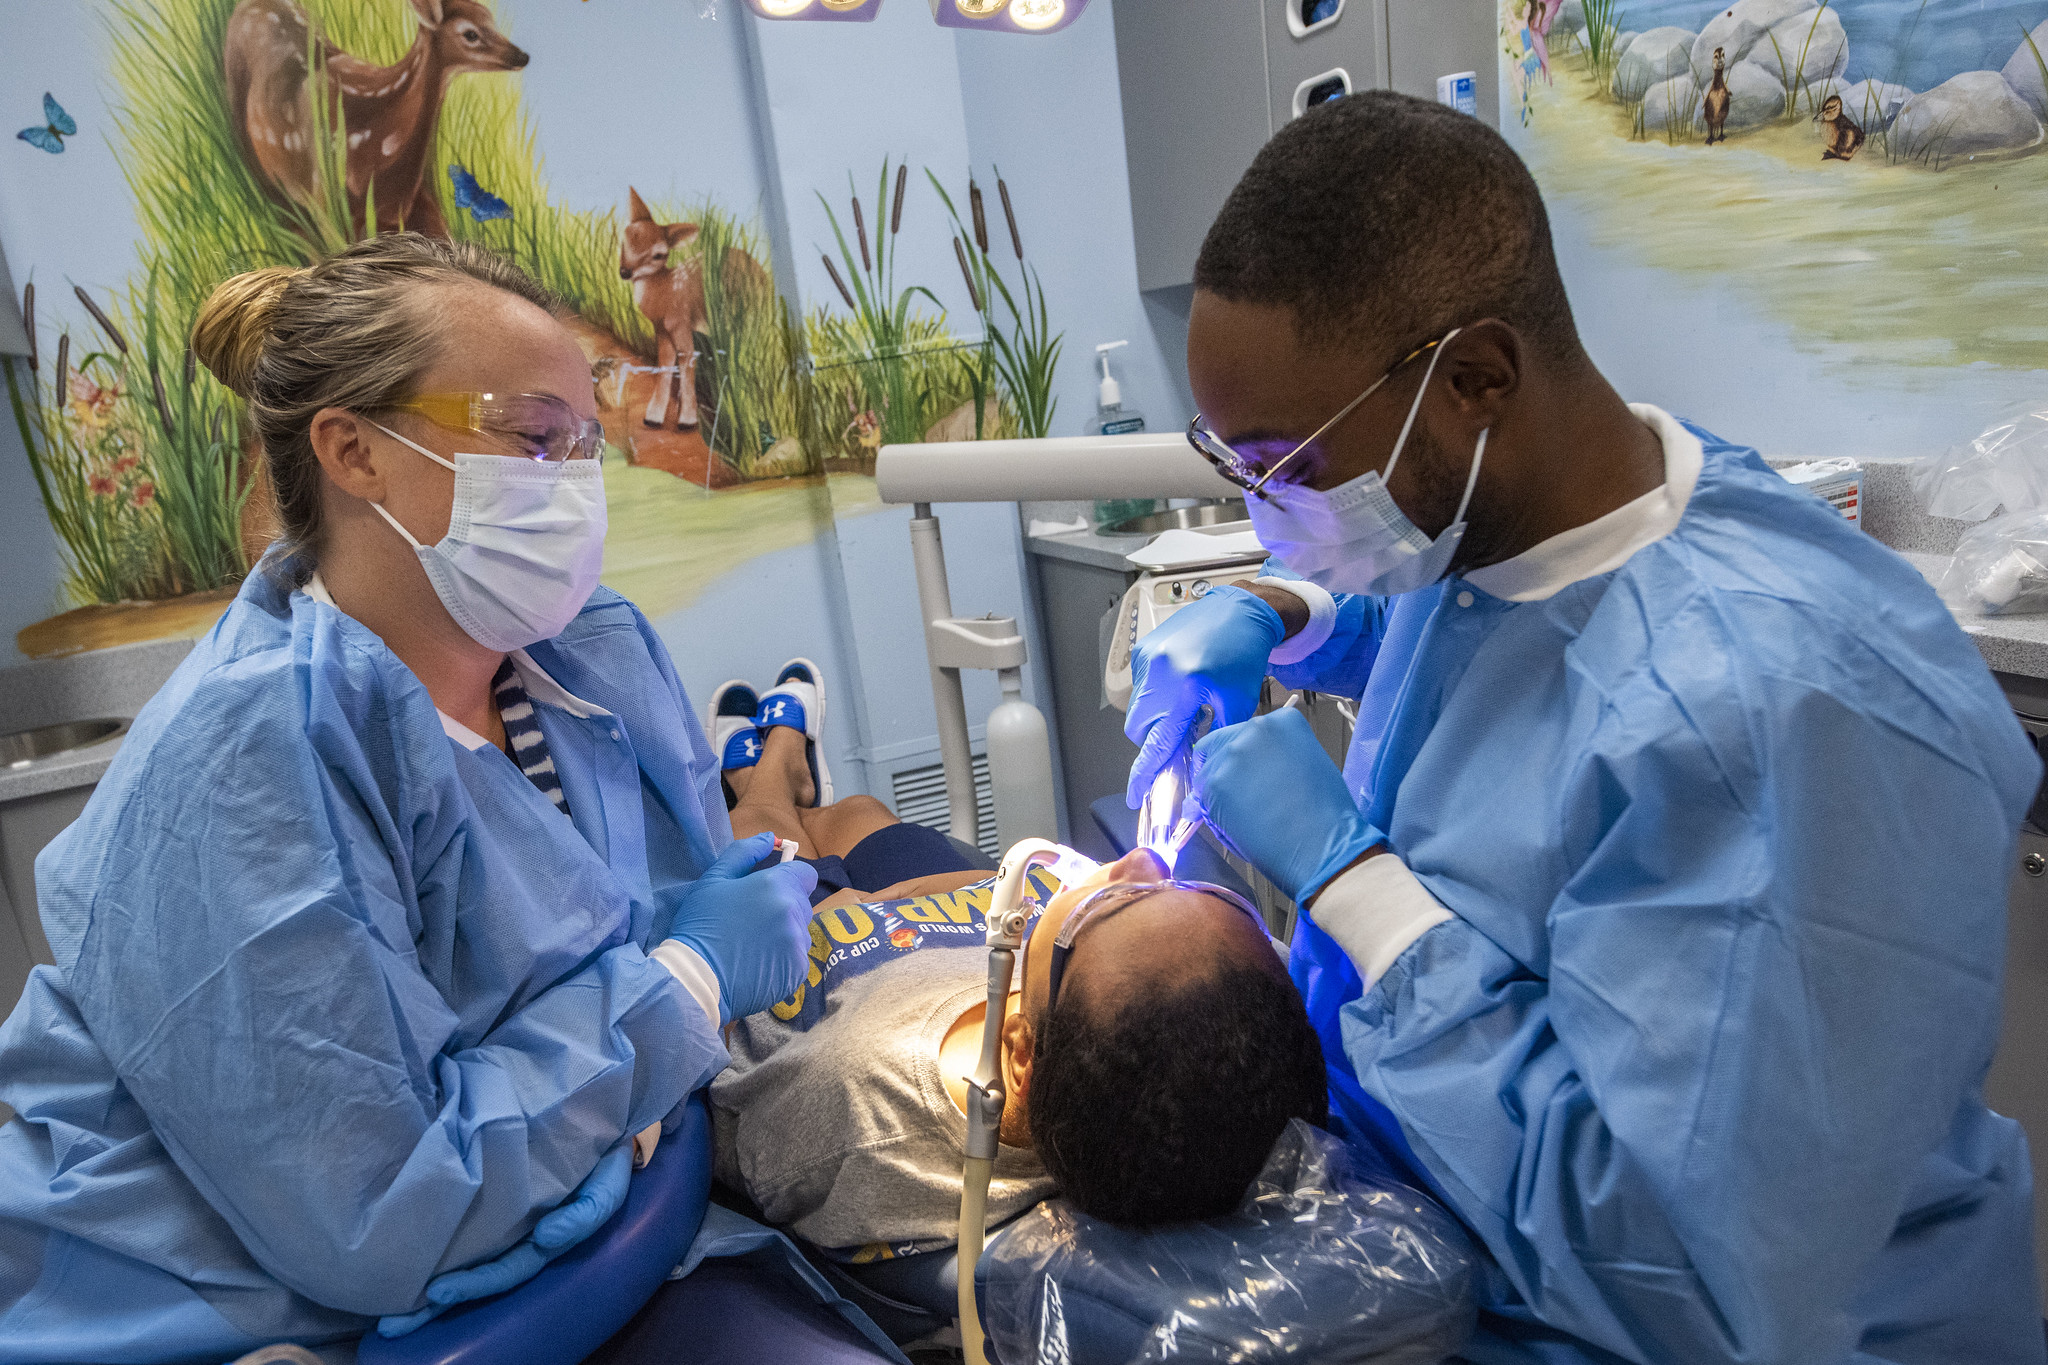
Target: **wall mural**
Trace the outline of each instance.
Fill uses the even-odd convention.
[[[1002,177],[949,186],[930,170],[884,160],[876,180],[820,190],[835,239],[819,246],[839,296],[801,309],[775,278],[762,211],[707,197],[678,203],[624,182],[610,205],[553,200],[516,73],[549,56],[522,48],[482,0],[112,0],[107,9],[112,149],[134,197],[137,263],[122,291],[36,287],[33,261],[15,261],[37,354],[6,366],[10,397],[48,517],[67,554],[67,594],[82,608],[21,632],[24,653],[49,653],[175,632],[214,614],[271,537],[263,475],[240,404],[194,362],[184,340],[200,305],[219,279],[260,265],[303,265],[367,234],[405,229],[485,244],[514,259],[571,305],[573,331],[590,359],[606,432],[611,525],[604,578],[656,617],[680,607],[738,559],[811,541],[825,521],[877,506],[870,477],[882,443],[1047,433],[1053,378],[1061,348]],[[898,278],[894,248],[906,214],[944,214],[976,318],[959,330],[925,282]],[[17,151],[61,155],[77,127],[54,91]],[[649,179],[664,178],[667,140],[649,139]]]
[[[2048,356],[2048,317],[2040,310],[2044,222],[2048,222],[2048,3],[2043,0],[1736,0],[1509,0],[1500,8],[1505,127],[1574,234],[1583,234],[1602,274],[1646,267],[1631,326],[1682,330],[1698,354],[1747,347],[1760,374],[1789,351],[1799,360],[1782,368],[1828,381],[1810,400],[1860,412],[1910,391],[1947,396],[1956,408],[2037,393]],[[1971,435],[1979,421],[1958,411],[1949,440]]]

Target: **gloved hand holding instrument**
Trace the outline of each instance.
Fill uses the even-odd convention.
[[[775,852],[776,836],[764,832],[732,843],[677,900],[669,935],[695,952],[712,968],[720,987],[720,1026],[755,1013],[793,994],[808,965],[810,896],[817,883],[816,869],[801,861],[787,861],[756,870],[756,865]]]
[[[1279,613],[1255,593],[1226,584],[1176,612],[1132,646],[1133,691],[1124,733],[1141,748],[1128,782],[1127,803],[1138,810],[1160,771],[1189,744],[1203,707],[1209,708],[1218,727],[1234,726],[1255,714],[1270,655],[1282,642],[1286,631]]]

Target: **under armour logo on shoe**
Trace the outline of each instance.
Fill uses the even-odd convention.
[[[743,740],[743,755],[748,758],[759,758],[759,745],[756,739],[749,737]]]
[[[785,714],[788,704],[786,700],[777,700],[763,712],[767,718],[780,718]]]

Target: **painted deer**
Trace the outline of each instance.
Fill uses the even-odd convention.
[[[702,258],[698,255],[671,267],[671,252],[697,238],[700,225],[691,222],[657,223],[636,190],[629,187],[629,221],[621,236],[620,277],[631,282],[635,305],[653,324],[660,370],[643,419],[648,428],[664,427],[672,388],[678,397],[677,429],[690,429],[698,425],[695,333],[708,331]],[[720,277],[728,297],[768,298],[773,287],[759,264],[746,252],[734,246],[725,250]]]
[[[246,161],[272,194],[284,201],[306,203],[316,198],[318,181],[317,130],[309,89],[308,48],[317,41],[330,126],[346,127],[346,189],[358,232],[365,228],[365,204],[373,188],[378,231],[406,228],[436,236],[447,236],[432,175],[437,122],[449,82],[463,72],[517,71],[530,59],[496,29],[491,11],[478,0],[411,0],[420,28],[409,52],[394,66],[377,66],[344,52],[321,36],[297,0],[240,0],[225,33],[223,64],[232,125]]]

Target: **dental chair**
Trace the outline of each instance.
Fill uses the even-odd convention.
[[[682,1125],[659,1143],[650,1163],[632,1177],[624,1207],[597,1233],[546,1265],[532,1280],[498,1297],[460,1305],[406,1336],[389,1340],[369,1333],[358,1349],[359,1365],[576,1365],[598,1349],[645,1305],[689,1250],[704,1219],[708,1203],[713,1155],[708,1109],[701,1092],[686,1101]]]

